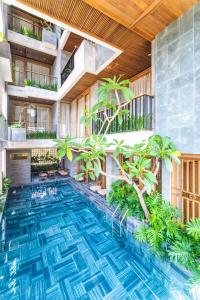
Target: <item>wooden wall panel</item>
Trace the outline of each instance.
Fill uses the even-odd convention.
[[[188,221],[194,218],[200,217],[200,155],[193,155],[185,154],[181,156],[181,165],[173,164],[172,183],[172,201],[173,205],[181,209],[183,214],[183,221]]]

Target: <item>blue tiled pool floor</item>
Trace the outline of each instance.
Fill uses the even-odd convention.
[[[176,299],[176,289],[166,276],[155,266],[149,266],[149,261],[140,265],[140,261],[119,244],[113,237],[111,233],[99,219],[95,213],[87,204],[85,199],[69,185],[65,184],[50,184],[52,185],[34,186],[10,191],[6,211],[4,215],[5,229],[2,233],[2,240],[0,260],[0,300],[18,300],[35,299],[60,300],[64,299],[93,300],[111,299],[122,300],[134,299],[161,300]]]

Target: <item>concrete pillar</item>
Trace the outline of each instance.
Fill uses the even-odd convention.
[[[164,161],[162,164],[162,193],[164,200],[165,200],[170,202],[171,201],[172,185],[172,173],[169,172],[166,167]]]
[[[116,163],[111,156],[111,155],[108,154],[106,158],[106,173],[109,175],[120,175],[120,171]],[[106,187],[107,197],[109,193],[110,192],[112,183],[117,180],[110,177],[111,176],[106,176]]]
[[[78,162],[75,161],[75,157],[76,158],[78,154],[77,153],[73,153],[73,160],[72,162],[70,161],[66,158],[65,157],[64,164],[65,168],[69,170],[69,175],[72,177],[76,176],[78,173],[79,172],[78,167]]]

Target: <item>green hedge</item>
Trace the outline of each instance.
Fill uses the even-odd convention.
[[[36,132],[31,132],[27,134],[27,138],[30,139],[54,139],[56,138],[56,134],[55,132],[47,131],[34,131]]]
[[[26,86],[30,86],[39,88],[53,91],[57,91],[57,84],[42,84],[33,80],[25,79],[27,80],[24,80],[25,87]]]
[[[39,173],[43,171],[45,172],[51,170],[58,169],[59,165],[57,163],[53,163],[51,164],[45,164],[31,165],[31,171],[37,173],[35,172]]]

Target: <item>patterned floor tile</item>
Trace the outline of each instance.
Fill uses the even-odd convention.
[[[149,254],[145,253],[135,244],[135,250],[130,251],[120,246],[125,243],[117,235],[118,241],[114,238],[108,228],[111,223],[110,219],[85,197],[77,192],[71,185],[63,182],[30,186],[14,190],[10,190],[6,210],[4,215],[5,229],[2,233],[0,260],[0,300],[102,300],[129,300],[134,299],[143,300],[174,300],[172,296],[174,286],[170,280],[169,275],[165,276],[164,270],[159,269]]]

